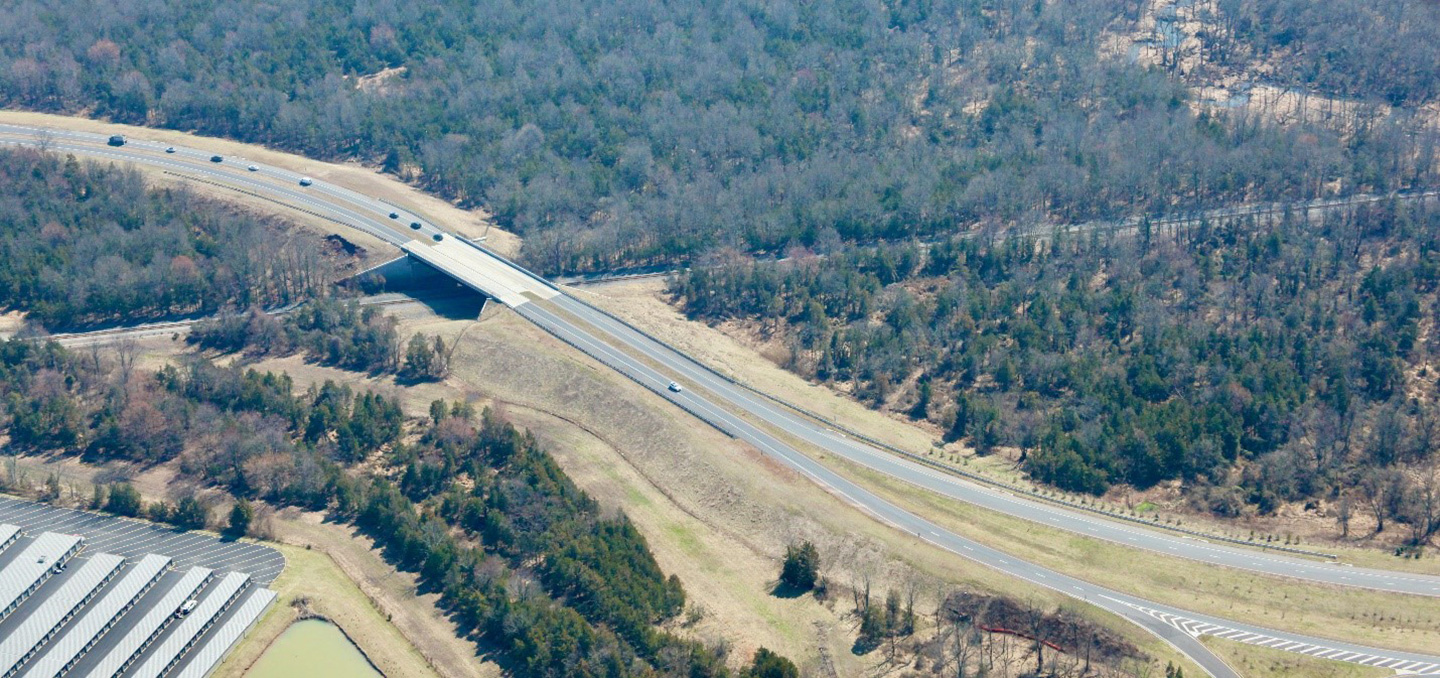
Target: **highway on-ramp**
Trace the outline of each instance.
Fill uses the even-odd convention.
[[[880,520],[963,557],[1085,601],[1131,620],[1178,648],[1215,677],[1239,675],[1197,640],[1200,635],[1211,635],[1268,647],[1417,674],[1440,675],[1440,656],[1387,650],[1280,631],[1195,613],[1101,587],[1013,557],[962,536],[888,502],[799,451],[777,433],[941,494],[1066,530],[1177,557],[1330,585],[1364,587],[1410,595],[1440,595],[1440,578],[1353,568],[1215,544],[1118,523],[986,488],[863,444],[729,381],[702,364],[578,300],[488,250],[462,240],[416,214],[325,181],[302,187],[295,172],[230,158],[211,164],[209,152],[178,148],[166,154],[164,144],[133,140],[118,148],[105,145],[105,135],[0,125],[0,141],[103,159],[133,162],[164,169],[180,176],[222,183],[368,232],[507,305],[548,332],[736,438],[744,440]],[[666,389],[672,379],[689,387],[677,393]],[[422,221],[421,230],[407,229],[411,221]]]

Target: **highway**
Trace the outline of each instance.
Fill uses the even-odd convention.
[[[42,142],[53,151],[156,166],[179,174],[232,185],[365,231],[450,274],[463,283],[501,301],[548,332],[727,433],[750,444],[887,524],[970,560],[1082,600],[1127,618],[1178,648],[1213,676],[1227,678],[1240,675],[1199,642],[1198,635],[1211,635],[1311,655],[1429,675],[1440,675],[1440,657],[1373,648],[1279,631],[1190,612],[1111,590],[1020,560],[966,538],[888,502],[799,451],[790,440],[806,444],[934,492],[1054,527],[1167,555],[1330,585],[1365,587],[1411,595],[1440,595],[1440,578],[1352,568],[1216,544],[1111,521],[983,487],[858,442],[722,378],[707,367],[578,300],[494,254],[427,224],[417,233],[404,225],[421,218],[379,200],[321,182],[302,188],[295,173],[261,165],[257,173],[244,169],[250,162],[228,158],[220,164],[209,163],[210,153],[186,148],[166,155],[163,145],[135,140],[120,148],[105,146],[105,136],[56,130],[45,136],[38,130],[0,124],[0,141],[34,146]],[[677,394],[666,389],[672,379],[687,387]],[[399,220],[387,218],[392,210],[401,212]]]

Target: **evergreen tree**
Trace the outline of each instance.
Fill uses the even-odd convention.
[[[105,505],[105,510],[116,515],[130,517],[137,517],[141,515],[144,508],[140,493],[131,485],[127,483],[113,483],[109,488],[107,501]]]
[[[797,546],[793,545],[788,546],[782,567],[780,582],[787,587],[801,591],[809,591],[817,584],[819,575],[820,561],[818,551],[812,542],[806,541]]]
[[[751,664],[743,673],[742,678],[799,678],[799,671],[795,664],[787,658],[761,646],[756,652]]]
[[[225,534],[236,538],[246,536],[249,532],[251,524],[254,518],[254,510],[250,502],[244,499],[238,499],[230,513],[228,527]]]
[[[209,519],[209,509],[205,506],[193,495],[186,495],[176,505],[171,521],[180,528],[190,530],[198,530],[203,529],[207,526]]]

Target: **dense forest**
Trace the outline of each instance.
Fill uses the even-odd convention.
[[[334,280],[335,263],[325,258],[316,242],[294,239],[281,222],[198,196],[182,189],[150,189],[138,171],[33,151],[0,149],[0,191],[8,198],[0,203],[0,308],[25,312],[29,320],[54,330],[212,312],[225,305],[281,305],[313,294]]]
[[[1225,30],[1221,34],[1205,36],[1207,49],[1224,66],[1251,59],[1274,65],[1272,76],[1280,83],[1324,94],[1412,107],[1433,103],[1440,98],[1440,5],[1410,0],[1333,0],[1322,4],[1300,0],[1216,0],[1216,17]]]
[[[360,5],[330,0],[263,3],[22,0],[0,22],[0,103],[254,140],[324,158],[360,158],[466,205],[483,205],[527,239],[527,261],[551,273],[688,259],[717,247],[777,251],[787,246],[943,235],[981,223],[1071,221],[1187,209],[1246,200],[1304,198],[1335,191],[1388,190],[1433,180],[1435,129],[1380,109],[1358,133],[1264,125],[1237,112],[1196,113],[1184,83],[1098,48],[1107,33],[1129,31],[1146,4],[1138,0],[906,0],[894,3],[725,0],[707,3],[660,1],[371,2]],[[1236,59],[1284,51],[1284,77],[1372,100],[1419,104],[1434,98],[1436,58],[1425,11],[1404,0],[1300,3],[1277,0],[1223,0]]]
[[[1145,489],[1167,479],[1182,479],[1196,504],[1222,515],[1272,511],[1282,502],[1326,499],[1372,512],[1379,529],[1399,521],[1414,544],[1440,534],[1440,376],[1430,363],[1440,346],[1435,330],[1440,297],[1440,211],[1427,204],[1393,202],[1325,214],[1312,221],[1290,213],[1272,221],[1199,221],[1126,235],[1098,231],[1038,240],[957,238],[930,246],[906,244],[848,249],[823,258],[801,250],[785,261],[758,261],[738,254],[714,260],[673,280],[670,291],[690,317],[709,321],[744,320],[789,345],[788,369],[841,387],[865,402],[932,421],[982,452],[1013,445],[1033,478],[1067,489],[1100,494],[1118,482]]]

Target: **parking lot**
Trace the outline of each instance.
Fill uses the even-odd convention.
[[[62,508],[0,496],[0,522],[15,525],[32,534],[48,531],[80,535],[85,538],[86,551],[111,553],[128,557],[134,557],[150,553],[163,554],[172,558],[177,569],[199,566],[215,570],[245,572],[259,586],[269,586],[285,567],[284,557],[275,549],[263,545],[225,540],[208,534],[182,531],[139,521]]]

